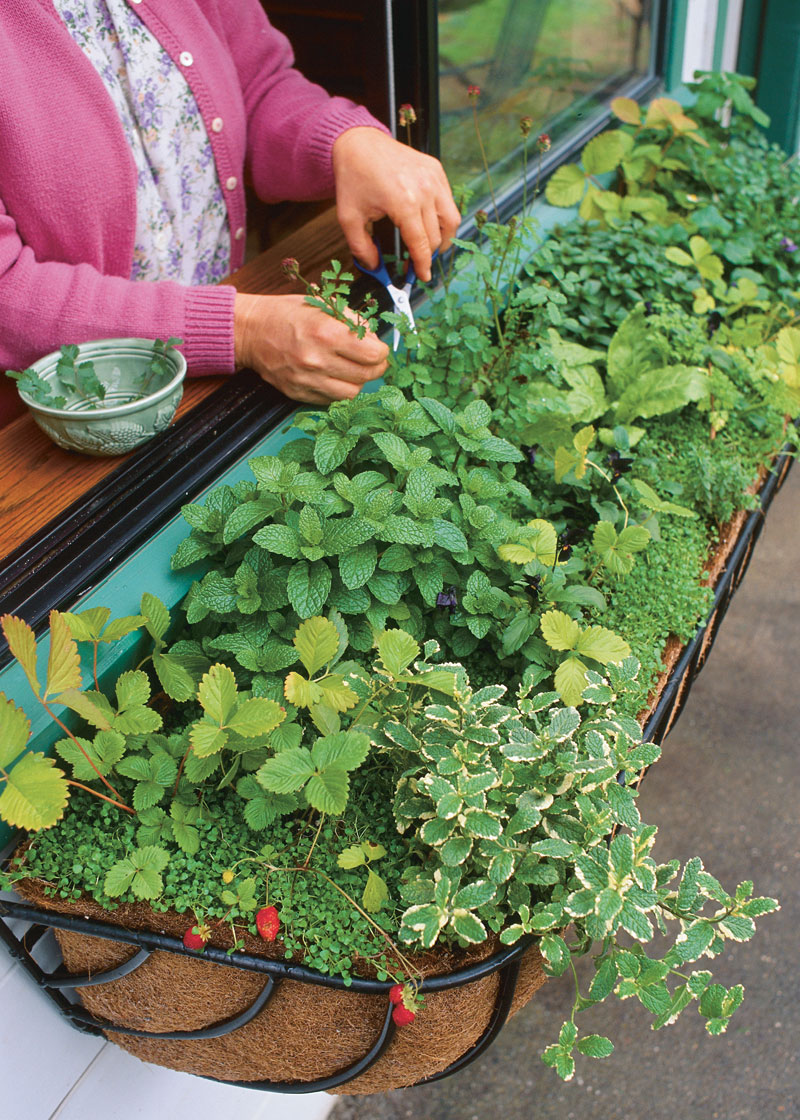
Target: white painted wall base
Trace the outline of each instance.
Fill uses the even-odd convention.
[[[69,1026],[20,965],[0,945],[0,1114],[4,1120],[182,1120],[192,1117],[213,1117],[217,1120],[325,1120],[337,1098],[321,1093],[294,1097],[229,1086],[144,1063],[106,1040],[81,1033]]]
[[[693,80],[695,70],[707,70],[712,68],[718,9],[718,0],[689,0],[684,45],[682,69],[682,80],[685,82]]]

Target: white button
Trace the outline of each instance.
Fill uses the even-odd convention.
[[[234,236],[235,240],[239,241],[245,236],[245,231],[244,227],[240,227],[235,230]]]
[[[169,231],[165,229],[161,229],[154,235],[154,245],[159,250],[165,250],[169,244],[170,238]]]
[[[187,51],[182,51],[179,56],[179,61],[182,66],[188,67],[193,64],[193,57],[191,53]]]
[[[232,191],[236,189],[238,181],[235,176],[230,176],[226,181],[225,185],[227,190]]]
[[[211,123],[211,127],[214,132],[218,133],[222,131],[223,127],[223,119],[220,117],[215,117]]]
[[[131,3],[139,5],[137,4],[139,4],[143,1],[141,0],[131,0]]]

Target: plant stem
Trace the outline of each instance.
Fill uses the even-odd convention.
[[[67,779],[67,784],[81,789],[133,815],[136,815],[136,811],[120,801],[115,800],[103,794],[80,782],[73,779]]]
[[[311,857],[320,835],[323,823],[326,815],[321,813],[319,823],[312,842],[303,865],[303,869],[308,869]]]
[[[192,748],[192,744],[190,743],[185,752],[180,762],[179,766],[173,791],[173,798],[177,795],[179,784],[185,763]]]
[[[103,783],[111,792],[115,798],[121,799],[121,795],[102,774],[90,756],[73,733],[69,729],[53,712],[46,700],[40,697],[40,701],[52,719],[67,735],[78,748],[81,753]],[[89,792],[95,792],[90,789]],[[103,796],[98,793],[97,796]]]
[[[495,214],[495,220],[499,223],[499,213],[492,183],[490,171],[482,139],[478,118],[476,105],[473,103],[472,107],[474,124],[482,160],[492,201]]]
[[[411,974],[421,975],[413,964],[397,947],[388,935],[354,899],[328,876],[322,871],[303,865],[292,870],[299,872],[308,872],[318,875],[327,881],[329,885],[339,892],[380,935],[390,948],[392,952],[404,968]]]

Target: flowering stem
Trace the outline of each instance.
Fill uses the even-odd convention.
[[[482,160],[493,205],[495,214],[495,220],[499,223],[499,213],[492,183],[490,170],[481,135],[476,106],[473,99],[472,105],[474,125]]]

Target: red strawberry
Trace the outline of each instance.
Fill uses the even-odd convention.
[[[183,943],[186,948],[196,951],[203,951],[207,942],[210,938],[211,934],[211,929],[207,925],[199,924],[189,928],[185,933],[183,939]]]
[[[273,942],[276,938],[280,928],[280,920],[277,908],[274,906],[267,906],[259,910],[256,915],[255,919],[257,930],[262,939],[269,942]]]
[[[389,990],[389,997],[391,1004],[398,1005],[403,1002],[404,992],[404,983],[397,983]]]
[[[398,1026],[404,1026],[412,1023],[415,1019],[415,1013],[401,1003],[395,1006],[392,1012],[392,1016],[394,1023]]]

